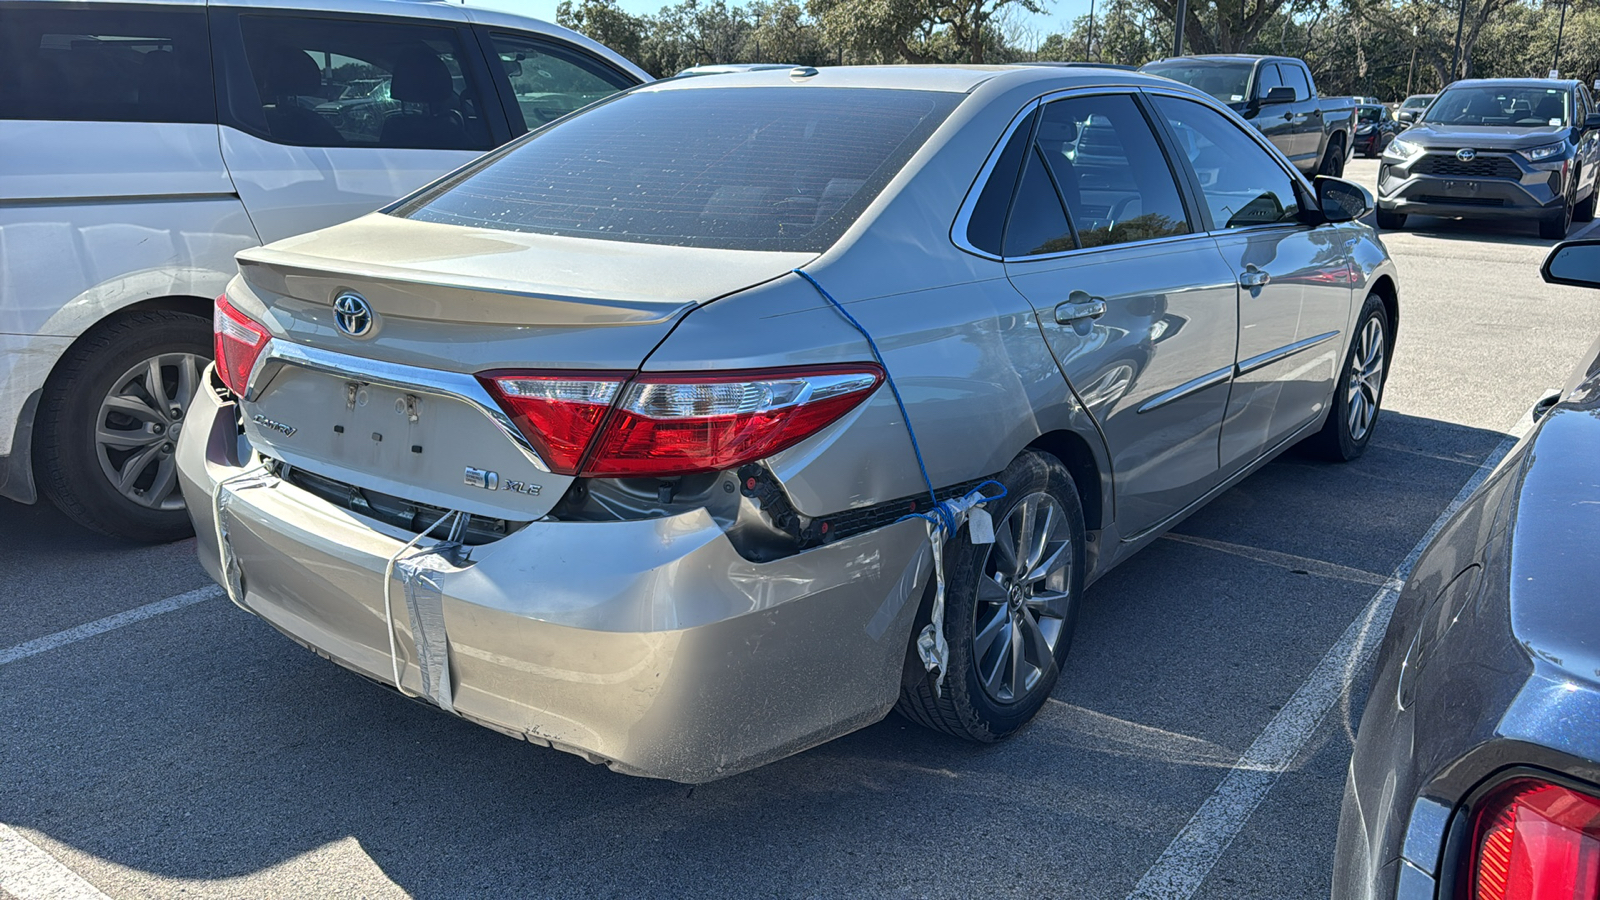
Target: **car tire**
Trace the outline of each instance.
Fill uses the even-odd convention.
[[[1573,222],[1589,222],[1595,219],[1597,194],[1600,194],[1600,185],[1596,186],[1586,198],[1575,206],[1573,210]]]
[[[1397,213],[1380,207],[1376,208],[1376,222],[1380,230],[1402,230],[1405,226],[1407,219],[1407,214]]]
[[[206,319],[174,311],[146,311],[125,315],[97,326],[80,339],[58,365],[46,385],[36,424],[34,451],[40,490],[68,517],[87,528],[116,537],[149,542],[173,541],[194,533],[176,482],[175,441],[205,366],[212,355],[211,325]],[[158,392],[150,389],[153,379],[159,379]]]
[[[1036,715],[1054,687],[1072,639],[1084,585],[1085,535],[1082,507],[1072,475],[1054,455],[1026,450],[997,479],[1007,488],[1005,498],[987,504],[996,535],[995,543],[974,545],[968,528],[957,533],[945,546],[946,593],[945,630],[949,648],[949,665],[940,694],[935,695],[933,675],[924,672],[913,641],[907,666],[913,670],[895,707],[903,716],[927,727],[976,742],[994,742],[1013,734]],[[1027,534],[1030,520],[1034,536],[1044,535],[1036,562],[1023,578],[1014,576],[1018,533]],[[918,623],[917,633],[927,621],[926,615]]]
[[[1344,137],[1337,134],[1330,138],[1325,154],[1324,159],[1316,174],[1336,177],[1341,177],[1345,168]]]
[[[1334,389],[1327,418],[1320,431],[1303,442],[1303,448],[1314,456],[1337,462],[1352,461],[1363,454],[1377,426],[1393,340],[1390,323],[1382,300],[1377,294],[1368,294],[1357,321],[1357,325]]]

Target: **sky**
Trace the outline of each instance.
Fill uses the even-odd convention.
[[[1091,0],[1040,0],[1050,12],[1043,15],[1022,14],[1021,22],[1036,30],[1039,40],[1056,31],[1066,32],[1075,18],[1088,14]],[[554,23],[559,0],[488,0],[483,4],[549,21]],[[677,0],[618,0],[619,7],[634,15],[652,14]],[[741,0],[729,0],[730,5],[741,5]]]

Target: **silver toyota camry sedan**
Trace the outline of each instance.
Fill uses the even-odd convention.
[[[1361,454],[1375,428],[1398,315],[1395,270],[1365,217],[1372,198],[1348,181],[1307,182],[1251,128],[1205,94],[1157,77],[1099,69],[879,67],[767,71],[650,83],[563,119],[372,215],[239,255],[241,272],[215,306],[216,359],[178,444],[179,472],[206,568],[237,604],[312,650],[371,679],[509,735],[579,754],[622,772],[696,782],[744,771],[877,721],[892,710],[956,736],[990,742],[1014,733],[1037,712],[1059,677],[1085,587],[1223,490],[1297,442],[1339,461]]]

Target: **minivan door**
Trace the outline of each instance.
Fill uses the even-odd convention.
[[[1220,463],[1226,473],[1245,466],[1313,422],[1330,399],[1352,312],[1352,273],[1343,229],[1335,225],[1310,226],[1300,221],[1299,208],[1307,191],[1255,138],[1210,106],[1193,99],[1151,92],[1151,100],[1170,129],[1206,207],[1204,213],[1222,256],[1237,281],[1239,332],[1236,371],[1221,436]]]
[[[1218,482],[1217,443],[1232,373],[1237,321],[1233,278],[1210,238],[1195,232],[1167,160],[1137,99],[1130,93],[1067,97],[1044,106],[1028,153],[1004,237],[1007,275],[1038,311],[1045,336],[1065,376],[1102,431],[1112,462],[1118,531],[1125,539],[1142,533],[1176,515]]]
[[[263,10],[213,10],[214,44],[236,50],[218,53],[222,152],[235,186],[264,242],[318,229],[371,212],[466,163],[510,136],[504,113],[492,89],[481,53],[458,8],[430,3],[428,19]]]

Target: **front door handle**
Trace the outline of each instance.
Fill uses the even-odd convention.
[[[1103,315],[1107,309],[1106,301],[1099,297],[1093,297],[1082,291],[1072,291],[1067,301],[1056,306],[1054,310],[1055,321],[1059,324],[1070,324],[1086,319],[1094,319]]]
[[[1291,112],[1287,112],[1283,115],[1284,121],[1292,121],[1295,115]]]
[[[1252,264],[1246,266],[1246,271],[1239,276],[1238,282],[1241,287],[1250,288],[1261,287],[1270,283],[1271,277],[1269,273]]]

